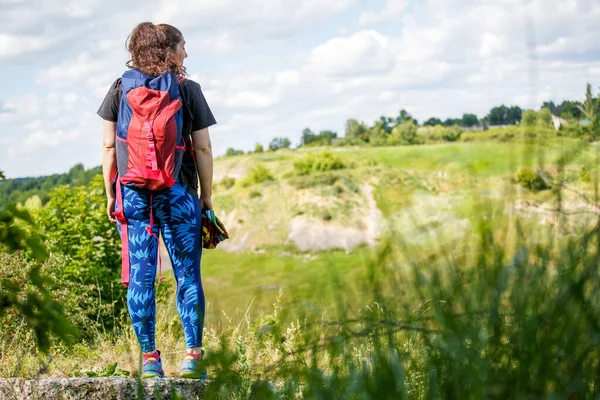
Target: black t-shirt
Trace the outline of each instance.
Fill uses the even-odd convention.
[[[209,107],[198,83],[194,81],[186,79],[180,83],[180,93],[182,98],[183,108],[183,121],[182,132],[185,142],[189,143],[191,132],[204,129],[217,123]],[[120,102],[122,94],[121,78],[118,78],[111,86],[97,112],[98,115],[105,120],[117,122]],[[181,169],[178,177],[183,185],[187,185],[191,193],[198,195],[198,176],[195,161],[190,146],[187,146],[186,151],[183,156]]]

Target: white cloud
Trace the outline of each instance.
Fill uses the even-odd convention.
[[[342,76],[384,73],[390,70],[394,65],[394,54],[399,49],[393,49],[391,39],[373,30],[359,32],[349,37],[332,39],[312,51],[310,57],[311,67],[322,72],[327,76],[337,77]]]
[[[47,37],[35,36],[15,35],[3,33],[0,33],[0,62],[4,61],[20,55],[42,50],[54,44],[54,40]]]
[[[406,9],[409,4],[409,0],[387,0],[384,8],[380,11],[374,11],[370,10],[363,12],[359,18],[359,25],[368,25],[391,21],[399,19],[404,13]]]

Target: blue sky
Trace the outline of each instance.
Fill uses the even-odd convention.
[[[342,135],[345,121],[351,117],[371,123],[381,115],[395,116],[403,107],[421,120],[431,117],[458,117],[469,111],[483,117],[492,106],[502,104],[538,108],[543,100],[582,99],[587,81],[597,90],[600,83],[600,2],[593,0],[380,0],[376,1],[340,0],[206,0],[201,2],[177,0],[0,0],[0,168],[10,177],[35,176],[66,171],[77,162],[89,167],[101,164],[101,120],[95,113],[110,84],[124,71],[127,58],[124,43],[131,29],[140,21],[167,22],[179,27],[186,38],[188,55],[186,66],[192,78],[200,83],[218,123],[210,129],[215,155],[222,155],[229,146],[249,150],[257,143],[267,145],[274,136],[287,136],[296,144],[304,128],[337,130]]]

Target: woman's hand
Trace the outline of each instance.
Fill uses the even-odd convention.
[[[116,222],[116,218],[114,217],[113,213],[115,210],[115,198],[113,197],[108,197],[107,200],[107,214],[110,221],[110,222],[114,223]]]
[[[203,210],[210,209],[208,210],[213,210],[212,203],[212,201],[210,197],[202,197],[200,198],[201,202],[201,209]]]

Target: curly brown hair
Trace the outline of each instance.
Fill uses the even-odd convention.
[[[150,22],[143,22],[136,26],[127,40],[126,47],[130,54],[131,58],[126,64],[129,68],[136,69],[145,74],[151,76],[157,76],[166,71],[170,71],[179,77],[183,77],[187,75],[185,67],[179,62],[175,56],[176,49],[179,42],[183,41],[183,34],[176,28],[167,24],[162,24],[156,25]]]

